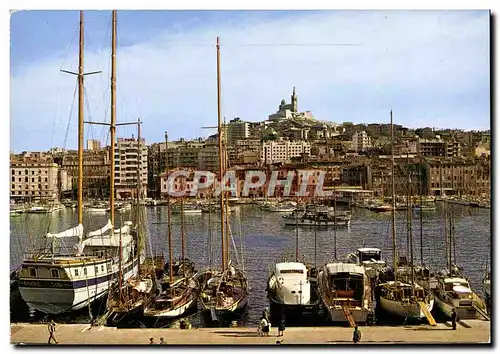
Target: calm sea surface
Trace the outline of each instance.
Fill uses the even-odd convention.
[[[268,304],[265,291],[268,274],[274,262],[286,259],[293,260],[295,255],[296,231],[294,227],[284,227],[283,214],[263,211],[254,205],[240,205],[231,216],[231,228],[236,249],[243,249],[243,264],[251,287],[248,308],[238,320],[239,324],[256,325],[262,311]],[[490,256],[491,223],[490,210],[453,205],[447,207],[454,215],[456,247],[455,253],[456,263],[463,267],[465,275],[470,278],[471,287],[480,293],[484,270]],[[377,247],[381,249],[383,258],[390,262],[392,258],[392,246],[390,213],[376,213],[363,209],[354,209],[350,228],[336,230],[338,260],[361,247]],[[11,253],[10,264],[11,272],[21,264],[24,252],[28,252],[34,243],[40,242],[46,232],[57,232],[76,225],[76,210],[67,208],[50,216],[39,214],[25,214],[10,218],[10,247]],[[214,267],[220,263],[220,214],[185,215],[185,227],[187,238],[187,257],[195,261],[198,271],[210,266],[210,251],[212,247]],[[423,262],[434,270],[439,270],[446,266],[444,223],[441,203],[435,211],[423,213]],[[335,251],[334,233],[333,229],[315,229],[299,228],[299,254],[308,262],[320,265],[333,260]],[[166,234],[167,208],[162,207],[147,207],[149,238],[147,248],[148,255],[168,255]],[[398,247],[403,254],[406,250],[407,228],[405,212],[398,212],[396,218]],[[420,262],[420,225],[419,214],[414,213],[413,227],[415,264]],[[172,215],[174,239],[174,257],[180,257],[180,215]],[[85,217],[84,228],[92,222],[92,230],[100,228],[106,221],[106,215]],[[128,220],[133,218],[133,211],[117,215],[117,222]],[[231,257],[234,263],[238,260],[231,245]],[[192,322],[204,325],[194,313]],[[72,248],[71,242],[66,242],[63,247]],[[86,317],[84,312],[79,316]]]

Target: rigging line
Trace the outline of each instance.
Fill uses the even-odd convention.
[[[221,44],[220,47],[282,47],[357,47],[362,46],[365,44],[355,43],[281,43],[271,44],[269,43],[255,44],[249,43],[251,44]],[[168,47],[212,47],[214,44],[200,44],[192,43],[194,44],[182,43],[168,43]]]
[[[76,25],[75,27],[75,31],[71,42],[69,46],[63,56],[63,61],[61,65],[60,70],[62,69],[65,63],[70,50],[72,47],[78,32],[79,32],[79,25]]]
[[[132,72],[130,68],[129,62],[127,54],[127,50],[123,50],[122,54],[123,53],[125,65],[129,73],[131,74]],[[143,116],[142,115],[140,108],[139,100],[137,95],[132,95],[134,99],[137,111],[139,117]]]
[[[92,122],[92,116],[90,108],[88,93],[86,87],[84,87],[84,97],[86,109],[88,113],[87,112],[89,122]],[[92,125],[91,123],[89,128],[90,130],[90,135],[92,139],[95,139],[94,129],[95,130],[93,123]]]
[[[68,135],[70,127],[71,119],[74,106],[76,98],[77,89],[78,87],[78,83],[75,83],[75,87],[73,95],[73,99],[70,110],[68,122],[66,129],[65,136],[63,144],[63,149],[67,148],[66,147]]]

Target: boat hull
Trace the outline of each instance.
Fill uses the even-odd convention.
[[[90,278],[86,280],[84,286],[80,286],[82,281],[72,281],[62,282],[20,279],[19,288],[20,293],[23,299],[31,309],[37,310],[46,314],[58,314],[66,312],[79,310],[105,295],[111,286],[117,282],[118,278],[118,270],[113,271],[115,272],[96,278]],[[138,273],[138,260],[136,257],[134,260],[125,265],[126,271],[123,276],[125,281]],[[46,302],[48,298],[51,302]],[[93,266],[91,263],[87,266]]]
[[[402,302],[389,299],[380,296],[379,301],[381,308],[388,313],[398,316],[406,318],[418,319],[419,320],[426,318],[425,314],[420,307],[418,303],[407,303],[403,304]],[[426,305],[429,312],[433,309],[434,301],[432,298]]]
[[[306,220],[308,219],[302,220],[294,221],[290,219],[285,222],[285,226],[297,226],[318,227],[338,227],[336,228],[349,227],[350,225],[350,220],[348,221],[320,221]]]
[[[168,309],[161,311],[156,311],[152,312],[146,311],[144,312],[144,316],[150,318],[174,318],[182,316],[187,311],[195,306],[197,301],[197,297],[193,297],[193,298],[177,308],[172,309]]]

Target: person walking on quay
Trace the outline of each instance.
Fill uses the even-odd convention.
[[[155,343],[154,342],[154,338],[152,337],[151,336],[149,345],[154,345]]]
[[[278,328],[278,337],[284,335],[284,331],[286,327],[286,323],[285,316],[282,314],[280,322]]]
[[[60,343],[56,340],[54,333],[56,330],[56,323],[52,320],[51,320],[48,326],[49,335],[48,344],[51,344],[51,340],[54,340],[55,344],[56,344]]]
[[[165,345],[168,343],[164,342],[164,338],[162,336],[160,339],[159,345]]]
[[[266,321],[270,322],[269,317],[269,309],[267,307],[263,310],[262,314],[262,318],[263,316],[266,320]]]
[[[358,328],[358,326],[355,326],[355,328],[353,334],[353,341],[355,344],[359,343],[359,342],[361,339],[361,332]]]
[[[454,330],[456,330],[457,327],[458,315],[455,308],[454,309],[453,307],[451,316],[452,328]]]
[[[269,336],[270,329],[270,325],[268,321],[264,318],[266,317],[261,317],[260,328],[261,326],[262,335],[265,336]]]

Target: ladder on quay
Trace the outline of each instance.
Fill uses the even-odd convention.
[[[428,322],[431,326],[436,326],[437,324],[435,320],[427,307],[427,305],[422,301],[418,301],[418,303]]]
[[[345,318],[348,322],[351,328],[356,326],[356,324],[353,317],[351,312],[348,308],[347,306],[342,306],[342,310]]]

